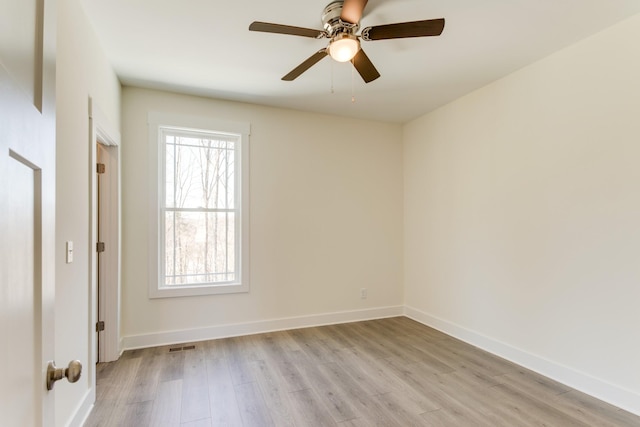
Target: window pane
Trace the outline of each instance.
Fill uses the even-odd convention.
[[[215,138],[190,137],[182,135],[174,135],[166,133],[165,138],[166,149],[165,156],[165,165],[166,181],[165,202],[167,207],[178,208],[234,209],[235,203],[235,142],[224,139],[219,140]]]
[[[235,249],[235,214],[224,212],[165,212],[165,268],[166,286],[173,286],[231,282],[236,280]]]

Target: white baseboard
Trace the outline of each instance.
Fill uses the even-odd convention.
[[[79,427],[83,426],[88,417],[92,410],[95,400],[94,387],[86,392],[82,400],[76,409],[72,417],[67,424],[67,427]]]
[[[640,416],[640,394],[612,384],[571,368],[540,357],[478,333],[474,331],[431,315],[411,307],[405,306],[405,316],[498,356],[580,391],[635,414]]]
[[[404,306],[387,307],[304,316],[284,318],[242,323],[217,325],[203,328],[185,330],[169,331],[123,337],[121,349],[126,350],[198,341],[270,332],[293,329],[368,320],[399,316],[404,314]]]

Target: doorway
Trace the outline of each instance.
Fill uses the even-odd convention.
[[[93,227],[93,241],[92,245],[95,249],[92,265],[92,302],[91,329],[94,333],[91,341],[94,355],[94,363],[116,361],[120,354],[119,330],[120,304],[120,134],[110,126],[108,120],[90,100],[90,120],[92,132],[90,143],[92,148],[91,153],[92,196],[91,223]]]

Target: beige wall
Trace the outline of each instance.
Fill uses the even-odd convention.
[[[402,305],[402,166],[401,127],[397,125],[327,116],[127,87],[123,90],[122,157],[123,191],[123,252],[122,335],[127,338],[277,319]],[[147,116],[149,111],[184,114],[250,124],[250,187],[251,291],[243,294],[157,299],[148,299],[148,194],[151,183],[149,178]],[[360,300],[360,288],[368,288],[368,299]]]
[[[89,323],[89,290],[90,286],[89,259],[89,137],[88,100],[90,95],[115,127],[119,127],[120,111],[120,84],[105,57],[78,0],[57,0],[58,9],[57,72],[56,88],[57,92],[57,129],[56,238],[56,342],[55,359],[58,365],[65,365],[71,360],[80,359],[84,366],[83,376],[77,384],[61,382],[56,386],[56,425],[66,425],[76,416],[79,405],[86,403],[90,387],[89,339],[92,332]],[[65,241],[74,241],[74,263],[65,264]]]
[[[640,39],[640,15],[549,57],[404,126],[405,302],[419,316],[480,344],[572,383],[640,414],[640,188],[640,57],[636,41]]]

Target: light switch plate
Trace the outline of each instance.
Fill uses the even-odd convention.
[[[71,241],[67,241],[66,244],[66,263],[68,264],[73,262],[73,242]]]

